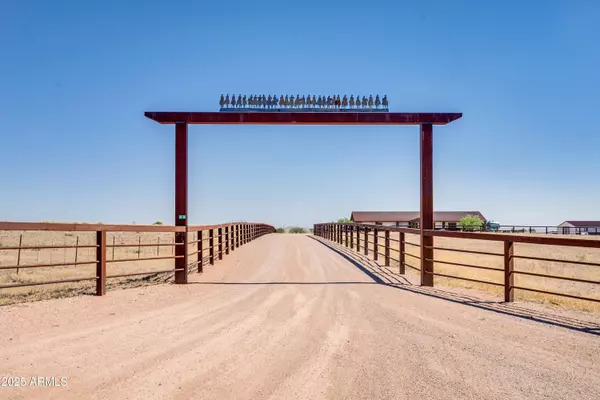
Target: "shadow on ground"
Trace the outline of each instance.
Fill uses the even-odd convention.
[[[555,314],[549,311],[540,311],[499,300],[495,301],[485,300],[475,297],[437,288],[419,286],[411,282],[404,276],[380,265],[371,259],[348,248],[315,236],[309,237],[334,251],[347,260],[373,279],[375,283],[398,289],[469,306],[515,317],[534,321],[594,335],[600,336],[600,324]]]

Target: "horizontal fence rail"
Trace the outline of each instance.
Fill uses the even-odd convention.
[[[96,282],[96,295],[106,295],[107,279],[157,274],[162,273],[182,273],[185,277],[185,281],[175,283],[186,283],[188,274],[196,267],[196,271],[201,273],[205,264],[213,264],[237,248],[264,235],[275,232],[275,228],[268,224],[243,222],[215,225],[195,226],[131,225],[79,224],[46,223],[0,222],[0,232],[20,231],[18,244],[4,244],[0,235],[0,253],[16,252],[16,263],[0,263],[0,271],[15,272],[40,268],[95,266],[95,273],[83,277],[9,283],[0,283],[0,289],[92,281]],[[76,236],[75,244],[54,245],[40,244],[23,245],[23,236],[29,234],[34,237],[42,232],[63,232],[68,236]],[[23,263],[22,258],[28,250],[39,252],[46,250],[52,251],[61,250],[74,252],[72,261]],[[173,266],[169,268],[119,273],[107,273],[112,265],[134,262],[160,261],[173,260]],[[107,235],[127,232],[139,234],[137,242],[116,243],[114,235],[110,241]],[[172,234],[167,242],[159,236],[156,243],[146,243],[142,241],[142,234],[154,234]],[[135,249],[136,257],[115,258],[115,250]],[[87,260],[80,259],[83,248],[96,253]],[[79,244],[80,235],[89,235],[93,243]],[[147,257],[141,257],[142,249],[149,249],[157,254]],[[177,266],[178,260],[185,260],[184,266]],[[188,257],[198,257],[193,261],[188,261]]]
[[[499,281],[494,281],[431,271],[424,272],[431,275],[500,287],[504,288],[504,301],[509,302],[514,301],[515,290],[527,291],[591,302],[600,303],[600,297],[576,295],[563,291],[547,290],[529,286],[515,284],[515,276],[523,276],[590,285],[593,285],[592,293],[600,293],[600,279],[585,279],[558,273],[554,274],[529,271],[516,268],[516,260],[531,260],[549,263],[563,263],[567,265],[585,266],[600,268],[600,262],[585,260],[572,260],[553,257],[541,257],[515,253],[516,244],[534,245],[536,249],[546,249],[550,246],[562,246],[570,248],[578,248],[583,250],[583,258],[587,258],[585,252],[600,248],[600,241],[593,238],[554,237],[543,235],[526,235],[489,232],[463,232],[444,230],[423,230],[423,235],[435,238],[448,238],[494,242],[502,245],[502,251],[488,251],[452,248],[445,246],[424,246],[430,250],[431,258],[424,258],[421,245],[406,239],[406,234],[421,235],[421,230],[417,229],[378,225],[347,223],[325,223],[314,225],[314,234],[321,237],[357,251],[377,261],[382,257],[385,266],[389,266],[391,259],[399,264],[399,273],[404,275],[407,267],[423,273],[420,269],[407,263],[407,257],[420,261],[427,260],[439,265],[460,269],[471,269],[481,271],[491,271],[498,274]],[[484,262],[480,265],[472,263],[444,260],[439,257],[440,252],[450,252],[460,254],[472,254],[477,256],[494,257],[501,267],[495,268]],[[420,249],[419,256],[407,252],[407,248]],[[392,232],[398,233],[398,239],[389,237]],[[393,258],[390,253],[398,254],[398,258]]]

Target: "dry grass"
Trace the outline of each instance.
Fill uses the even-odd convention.
[[[108,279],[107,290],[168,282],[172,280],[173,273],[151,273],[174,268],[175,259],[133,261],[110,263],[111,260],[174,256],[174,246],[162,246],[138,247],[138,244],[159,244],[174,243],[174,233],[166,233],[108,232],[107,237],[107,244],[131,244],[132,247],[107,248],[107,275],[112,275],[143,272],[151,272],[147,275]],[[96,243],[95,232],[15,231],[0,231],[0,266],[19,265],[23,266],[41,264],[64,263],[76,262],[94,261],[96,257],[96,248],[77,249],[72,248],[56,249],[34,249],[20,250],[20,261],[18,250],[2,250],[3,247],[18,246],[22,234],[22,246],[56,246],[91,245]],[[92,278],[96,277],[95,264],[81,264],[55,267],[27,268],[0,270],[0,284],[30,283],[69,279]],[[4,289],[0,289],[0,305],[26,301],[30,301],[95,293],[95,281],[86,281]],[[208,256],[208,232],[204,231],[203,236],[204,256]],[[188,253],[198,250],[196,245],[188,245]],[[196,241],[198,232],[192,232],[190,240]],[[196,262],[196,256],[191,256],[189,262]]]
[[[445,264],[438,262],[434,263],[434,272],[455,276],[503,284],[504,257],[463,253],[451,251],[435,250],[435,260],[483,266],[502,270],[500,271],[491,271]],[[515,259],[515,270],[596,281],[600,282],[600,266],[592,266],[578,265],[561,262],[551,262],[521,259]],[[582,261],[600,263],[600,249],[559,246],[551,246],[515,243],[515,255],[550,258],[559,260]],[[600,300],[600,285],[574,282],[562,280],[515,274],[515,285],[530,288],[598,299]],[[600,312],[600,303],[580,300],[554,295],[549,295],[521,290],[515,290],[516,299],[555,305],[567,308],[588,311]],[[434,237],[435,246],[463,250],[471,250],[503,254],[503,243],[480,240],[471,240]],[[460,287],[495,293],[503,297],[503,287],[437,276],[433,278],[436,285]],[[399,243],[391,241],[390,257],[399,259]],[[420,269],[420,259],[406,255],[406,264]],[[385,250],[383,233],[380,233],[379,244],[379,259],[382,263]],[[415,256],[420,256],[420,248],[406,244],[405,248],[406,252]],[[419,235],[406,234],[406,240],[420,245]],[[406,273],[417,277],[421,272],[406,267]],[[598,236],[576,236],[590,240],[600,240]],[[398,233],[391,233],[391,239],[398,239]],[[369,253],[372,258],[373,244],[369,244]],[[397,267],[398,263],[391,259],[390,265]],[[361,252],[363,252],[363,237],[361,233]],[[356,246],[356,237],[353,244]]]

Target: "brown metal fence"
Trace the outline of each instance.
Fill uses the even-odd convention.
[[[16,251],[17,263],[5,265],[0,264],[0,272],[13,270],[18,272],[23,269],[63,267],[86,265],[95,265],[95,274],[91,276],[32,282],[0,284],[0,290],[13,288],[90,281],[96,281],[96,295],[105,295],[107,279],[156,274],[161,273],[173,273],[184,270],[187,275],[195,266],[197,271],[201,273],[205,264],[214,264],[216,259],[221,259],[235,249],[266,234],[275,232],[274,227],[260,223],[234,223],[217,225],[180,227],[159,225],[120,225],[86,224],[40,223],[0,222],[0,231],[15,231],[34,232],[43,231],[87,233],[96,237],[89,244],[80,244],[78,235],[75,244],[51,245],[39,244],[23,245],[23,234],[19,234],[19,245],[0,244],[0,252]],[[111,265],[121,263],[166,260],[174,260],[196,256],[196,261],[188,262],[185,268],[172,267],[158,270],[147,270],[139,272],[110,273]],[[186,232],[187,244],[183,242],[161,242],[159,237],[156,243],[142,243],[141,234],[137,242],[121,243],[109,242],[106,234],[115,232],[152,233],[163,233],[172,234]],[[22,251],[40,250],[72,249],[75,253],[73,261],[21,263]],[[136,248],[137,257],[115,258],[115,249]],[[85,261],[78,258],[81,249],[95,250],[95,255]],[[140,257],[143,248],[156,248],[156,256]],[[160,255],[160,248],[171,248],[169,255]],[[192,241],[190,233],[196,233],[196,238]],[[186,248],[181,256],[182,251],[176,251],[177,248]]]
[[[515,276],[518,275],[591,285],[594,289],[592,293],[600,293],[600,281],[595,279],[585,279],[559,274],[550,274],[534,272],[515,268],[515,261],[519,259],[550,263],[562,263],[596,268],[600,268],[600,262],[586,260],[573,260],[517,254],[514,245],[518,243],[540,246],[562,246],[586,249],[600,249],[600,240],[593,240],[532,235],[516,235],[492,233],[464,232],[424,230],[422,235],[430,237],[464,239],[502,243],[503,251],[485,251],[453,248],[433,245],[427,247],[433,256],[424,260],[453,267],[492,271],[503,275],[502,283],[431,271],[426,273],[431,275],[503,287],[505,301],[510,302],[514,301],[515,290],[520,290],[600,303],[600,297],[582,296],[515,284]],[[390,259],[399,263],[399,274],[405,274],[406,267],[417,270],[423,275],[421,269],[408,264],[406,257],[411,257],[422,262],[424,258],[420,244],[406,240],[406,234],[421,235],[420,229],[391,227],[378,225],[331,223],[314,225],[314,234],[350,248],[371,257],[377,262],[382,255],[385,266],[390,266]],[[488,265],[481,265],[443,260],[435,257],[435,251],[463,253],[501,258],[503,268],[495,268]],[[419,256],[406,252],[407,246],[420,248]],[[390,232],[397,232],[399,239],[390,238]],[[399,255],[397,260],[390,255],[391,250]]]

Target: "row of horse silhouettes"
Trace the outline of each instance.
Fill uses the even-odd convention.
[[[230,100],[229,94],[225,96],[221,95],[219,103],[222,108],[263,108],[284,107],[328,107],[373,108],[377,108],[382,107],[387,109],[388,105],[387,96],[383,96],[381,100],[378,94],[374,99],[371,94],[368,98],[365,96],[356,96],[356,100],[352,94],[349,98],[345,95],[340,99],[340,95],[334,96],[312,96],[280,96],[278,101],[277,96],[253,95],[248,97],[240,95],[238,96],[232,95]]]

